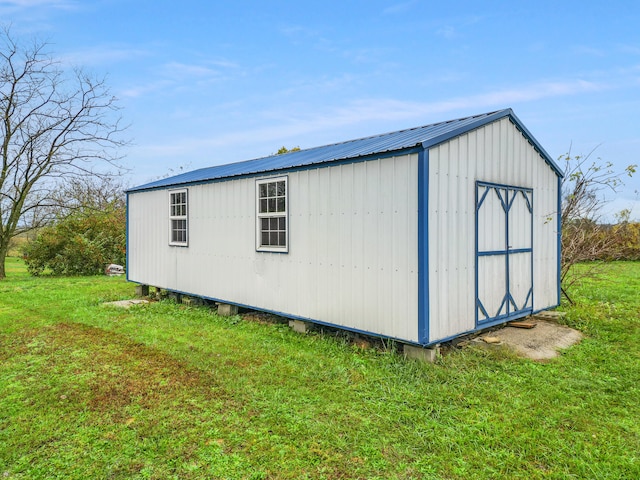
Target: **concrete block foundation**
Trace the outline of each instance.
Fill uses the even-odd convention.
[[[306,333],[310,330],[309,329],[308,323],[300,320],[289,320],[289,327],[291,327],[295,332],[302,333]]]
[[[426,348],[420,347],[404,344],[404,357],[430,363],[434,363],[440,355],[440,347]]]
[[[226,304],[222,303],[218,303],[217,314],[221,316],[230,316],[237,315],[238,313],[238,307],[235,305]]]
[[[140,297],[144,297],[149,295],[149,286],[140,284],[141,285],[136,285],[135,290],[135,295]]]

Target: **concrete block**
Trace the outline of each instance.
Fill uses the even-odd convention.
[[[410,345],[404,344],[404,357],[430,363],[434,363],[440,355],[440,347],[426,348]]]
[[[302,333],[307,333],[309,330],[308,323],[300,320],[289,320],[289,325],[295,332]]]
[[[183,295],[182,298],[182,304],[183,304],[191,306],[200,306],[205,305],[205,300],[199,297],[194,297]]]
[[[181,303],[181,294],[174,292],[169,291],[167,294],[167,298],[177,303]]]
[[[238,307],[235,305],[221,303],[218,304],[217,314],[221,316],[230,316],[237,315],[238,313]]]
[[[135,295],[138,296],[148,296],[149,294],[149,286],[147,285],[136,285],[135,290]]]

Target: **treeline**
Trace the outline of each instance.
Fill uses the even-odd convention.
[[[563,255],[572,257],[574,263],[593,261],[634,260],[640,260],[640,222],[623,221],[616,224],[599,224],[589,220],[574,220],[563,225],[562,238],[562,247]]]

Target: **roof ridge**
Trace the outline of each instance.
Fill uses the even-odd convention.
[[[409,128],[405,128],[398,130],[390,131],[383,133],[366,136],[312,147],[298,150],[293,152],[289,152],[279,155],[287,155],[290,153],[295,153],[317,149],[352,143],[360,141],[368,140],[396,134],[428,128],[455,122],[462,122],[470,119],[489,116],[509,109],[502,109],[495,111],[446,120]],[[266,158],[270,158],[279,154],[275,154],[264,157],[256,158],[252,160],[258,160]]]

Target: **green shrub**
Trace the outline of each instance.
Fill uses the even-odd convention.
[[[126,223],[125,210],[121,208],[108,208],[101,211],[86,209],[79,210],[40,231],[35,241],[31,242],[24,247],[23,251],[28,270],[33,275],[40,275],[46,270],[53,275],[93,275],[102,273],[106,265],[112,263],[124,265],[126,258]]]

